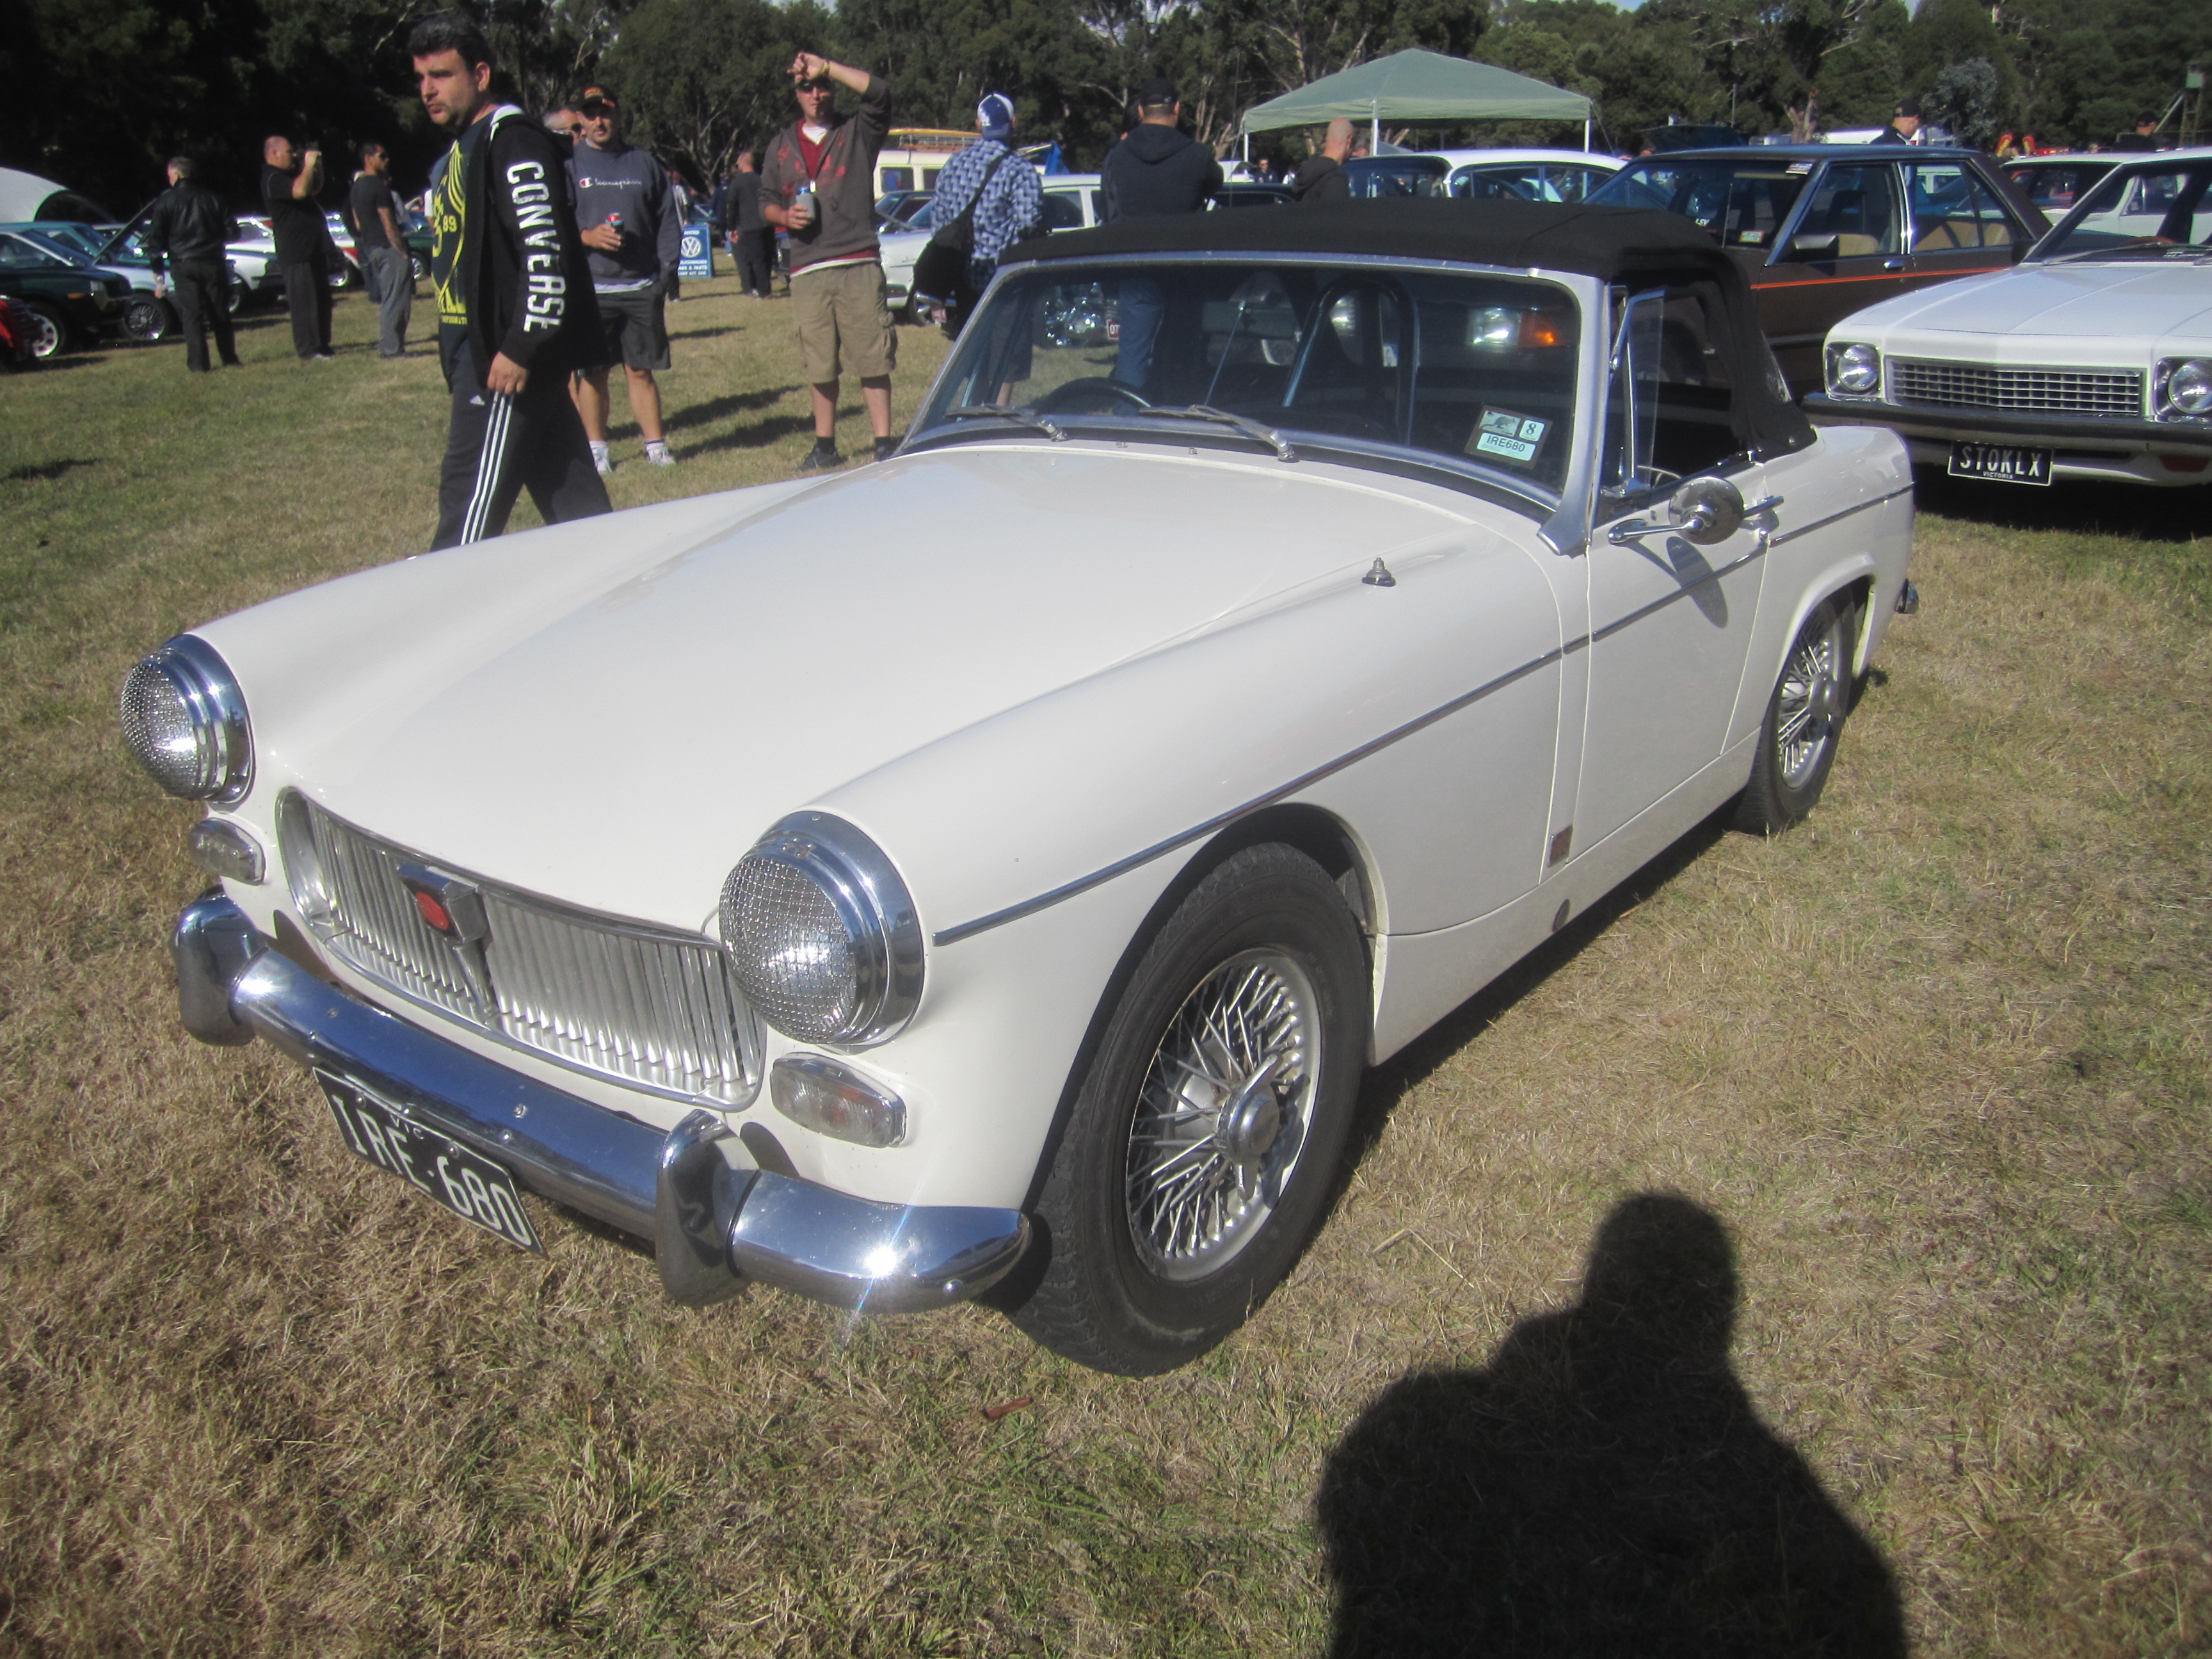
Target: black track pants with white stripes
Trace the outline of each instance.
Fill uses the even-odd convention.
[[[465,344],[453,356],[451,425],[440,483],[440,516],[432,550],[500,535],[520,491],[525,488],[549,525],[608,513],[611,504],[593,464],[580,416],[569,395],[567,374],[532,373],[523,393],[511,398],[487,392]]]

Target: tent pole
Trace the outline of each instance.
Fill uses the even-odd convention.
[[[1381,149],[1379,127],[1379,98],[1370,100],[1370,154],[1379,155]]]
[[[1583,149],[1586,153],[1590,150],[1591,126],[1591,121],[1586,118],[1583,125],[1584,129],[1583,138]]]

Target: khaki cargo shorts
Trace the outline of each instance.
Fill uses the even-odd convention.
[[[872,261],[793,273],[790,288],[805,378],[811,384],[823,384],[848,373],[862,378],[890,375],[896,364],[896,330],[887,306],[884,276],[880,263]]]

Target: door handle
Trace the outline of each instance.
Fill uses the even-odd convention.
[[[1908,261],[1901,257],[1885,260],[1882,269],[1887,271],[1899,271],[1907,269]]]

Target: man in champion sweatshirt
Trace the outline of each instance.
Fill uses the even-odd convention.
[[[548,524],[592,516],[611,509],[567,385],[571,372],[599,367],[605,356],[592,284],[570,205],[563,155],[543,125],[489,94],[493,68],[482,33],[466,16],[444,12],[416,25],[408,42],[426,112],[454,142],[434,177],[431,200],[441,353],[452,394],[452,419],[441,474],[434,550],[500,534],[520,491],[526,488]]]
[[[610,362],[618,358],[626,368],[629,404],[639,425],[648,462],[663,467],[675,463],[666,446],[656,372],[671,367],[664,303],[678,290],[682,226],[665,172],[650,153],[622,140],[617,99],[606,88],[586,86],[575,104],[584,123],[569,164],[580,237],[586,250]],[[587,369],[574,390],[595,464],[602,476],[613,471],[608,453],[609,370]]]

